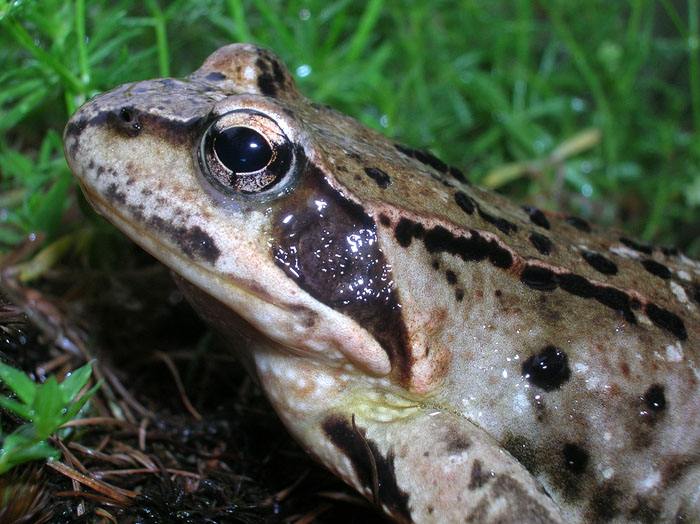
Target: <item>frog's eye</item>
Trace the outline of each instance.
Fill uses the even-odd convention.
[[[292,177],[294,169],[294,159],[293,148],[290,141],[274,120],[259,112],[244,110],[226,113],[212,123],[203,135],[199,152],[199,159],[202,170],[209,181],[219,190],[228,194],[263,194],[274,187],[286,186]]]
[[[217,159],[228,169],[233,173],[249,173],[256,172],[266,167],[272,159],[272,150],[269,144],[261,134],[250,128],[238,126],[226,129],[216,135],[213,139],[213,146]]]

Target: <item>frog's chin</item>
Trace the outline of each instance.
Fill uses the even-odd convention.
[[[125,216],[122,211],[105,200],[100,193],[91,190],[89,185],[81,182],[81,187],[88,201],[98,214],[106,219],[142,248],[180,277],[176,281],[187,281],[189,289],[198,289],[198,295],[206,296],[219,304],[218,311],[227,310],[241,321],[227,325],[226,321],[230,316],[219,315],[222,320],[207,314],[200,314],[211,324],[228,335],[231,330],[236,337],[243,332],[239,327],[243,321],[257,332],[274,343],[282,351],[304,356],[331,365],[340,366],[351,362],[362,373],[368,373],[375,376],[383,376],[391,373],[391,365],[387,355],[381,348],[374,348],[365,330],[351,329],[323,329],[324,322],[318,313],[304,305],[277,300],[253,281],[238,277],[229,273],[223,275],[194,260],[164,241],[152,235],[133,217]],[[191,302],[196,293],[186,293]]]

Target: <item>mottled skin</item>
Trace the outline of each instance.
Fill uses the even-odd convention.
[[[642,245],[577,219],[514,206],[499,196],[469,185],[460,172],[429,154],[398,145],[352,119],[302,97],[281,62],[271,52],[249,45],[231,45],[214,52],[197,72],[183,80],[162,79],[124,85],[85,104],[69,121],[64,138],[66,156],[88,199],[100,213],[174,271],[196,309],[218,327],[243,340],[242,356],[291,433],[308,451],[397,522],[543,523],[695,522],[700,515],[700,265],[674,250]],[[206,129],[221,116],[258,131],[271,144],[277,161],[261,171],[281,181],[261,191],[255,177],[249,194],[230,187],[205,137],[218,135]]]

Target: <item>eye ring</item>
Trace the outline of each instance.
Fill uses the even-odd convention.
[[[198,157],[201,169],[207,179],[219,192],[230,195],[269,196],[285,189],[295,178],[295,156],[292,144],[280,127],[274,120],[262,113],[250,110],[237,110],[225,114],[216,119],[205,131],[200,142]]]

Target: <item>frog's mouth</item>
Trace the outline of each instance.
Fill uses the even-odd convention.
[[[144,219],[135,213],[127,214],[118,206],[113,205],[100,192],[92,190],[90,186],[79,179],[80,187],[87,200],[96,212],[107,220],[152,256],[182,277],[190,282],[197,283],[197,287],[207,292],[212,288],[225,289],[227,294],[233,290],[246,294],[243,300],[251,300],[256,299],[271,303],[275,302],[271,297],[260,289],[245,280],[229,274],[225,277],[207,268],[207,264],[199,263],[185,255],[168,242],[149,232],[149,228],[143,223]],[[236,305],[227,300],[217,297],[225,304],[232,308]],[[284,308],[284,304],[274,304],[280,307]]]
[[[285,351],[336,366],[349,360],[366,372],[380,377],[391,372],[391,365],[385,352],[374,347],[364,330],[338,328],[338,318],[327,323],[322,312],[317,312],[308,305],[294,302],[285,302],[272,296],[258,283],[229,273],[223,274],[211,268],[212,264],[204,260],[200,263],[182,252],[168,239],[163,239],[151,233],[144,220],[125,210],[128,205],[110,203],[109,199],[79,178],[79,183],[86,198],[94,210],[188,284],[183,291],[196,309],[199,302],[192,299],[195,289],[219,303],[218,310],[225,309],[251,326],[260,335]],[[236,336],[248,331],[240,329],[240,322],[228,324],[229,315],[204,318],[222,332],[232,332]],[[334,325],[333,329],[324,329],[324,325]]]

